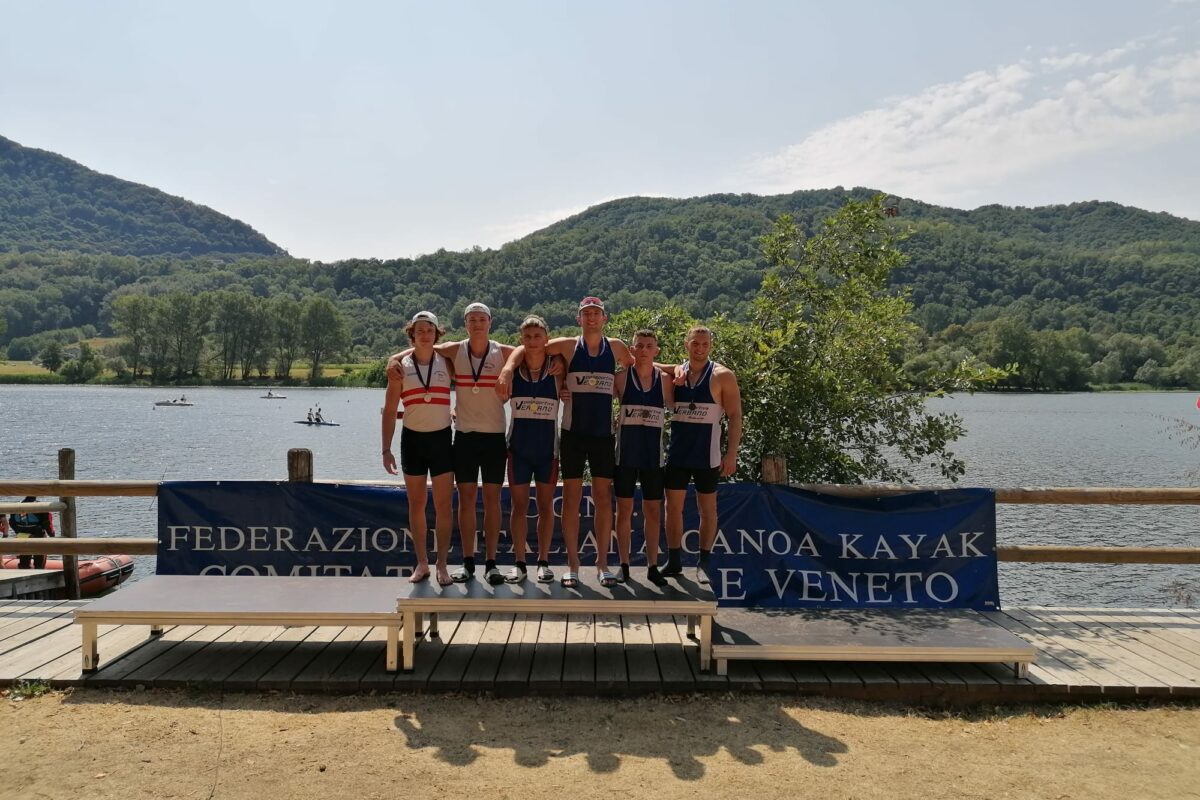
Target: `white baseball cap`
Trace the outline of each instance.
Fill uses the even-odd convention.
[[[439,326],[438,318],[433,312],[427,311],[420,311],[414,315],[411,321],[413,323],[424,321],[432,323],[435,327]]]
[[[476,312],[481,312],[486,314],[490,318],[492,314],[489,307],[483,303],[479,302],[473,302],[464,308],[464,318],[471,313]]]

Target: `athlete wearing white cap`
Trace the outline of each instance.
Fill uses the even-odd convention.
[[[455,582],[465,582],[474,575],[477,522],[476,503],[478,488],[482,478],[483,491],[485,554],[485,579],[494,584],[504,582],[504,577],[495,564],[501,523],[501,492],[507,461],[505,402],[495,393],[495,384],[501,368],[513,350],[511,346],[490,340],[492,315],[488,305],[475,301],[464,308],[464,322],[468,335],[467,340],[439,344],[435,350],[453,364],[455,379],[454,434],[451,452],[459,499],[458,520],[464,559],[463,566],[450,575]],[[389,360],[388,376],[396,374],[405,353],[398,353]]]
[[[423,311],[415,315],[404,330],[413,344],[397,361],[396,370],[388,372],[388,383],[382,415],[382,446],[383,466],[389,474],[397,474],[397,461],[391,449],[399,407],[404,405],[400,450],[400,467],[403,472],[409,511],[409,525],[418,564],[409,579],[415,583],[427,579],[430,573],[427,551],[426,494],[427,476],[432,484],[435,518],[438,582],[443,585],[451,583],[447,562],[453,527],[452,492],[452,465],[449,453],[451,438],[450,415],[450,394],[453,371],[449,361],[435,351],[435,345],[444,332],[433,312]]]

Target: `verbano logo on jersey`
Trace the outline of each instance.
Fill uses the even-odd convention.
[[[586,387],[597,388],[601,390],[611,390],[614,380],[614,376],[607,374],[573,374],[574,382],[577,387]]]
[[[630,422],[635,422],[639,421],[649,423],[659,423],[663,418],[663,409],[647,408],[627,408],[622,409],[623,419]]]
[[[699,407],[691,409],[686,405],[676,405],[673,411],[674,419],[684,421],[691,421],[702,422],[706,421],[709,413],[705,408]]]

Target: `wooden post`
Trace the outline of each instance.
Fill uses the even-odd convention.
[[[65,588],[68,599],[77,600],[81,598],[78,568],[78,556],[64,553],[62,557]],[[60,530],[57,534],[64,538],[77,538],[76,500],[74,496],[61,496],[60,500],[67,507],[60,514]],[[75,480],[75,451],[70,448],[63,448],[58,451],[58,466],[59,480]]]
[[[768,454],[763,456],[762,465],[762,482],[768,484],[788,484],[788,476],[785,456],[776,454]]]
[[[313,460],[311,450],[304,448],[289,449],[287,457],[288,467],[288,480],[292,482],[313,482]]]

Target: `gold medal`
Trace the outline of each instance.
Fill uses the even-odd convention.
[[[595,388],[598,384],[598,379],[594,377],[587,378],[587,384]]]
[[[478,386],[473,386],[471,390],[471,393],[477,395],[480,391]]]
[[[431,402],[431,393],[427,392],[423,395],[424,402],[428,403]]]

